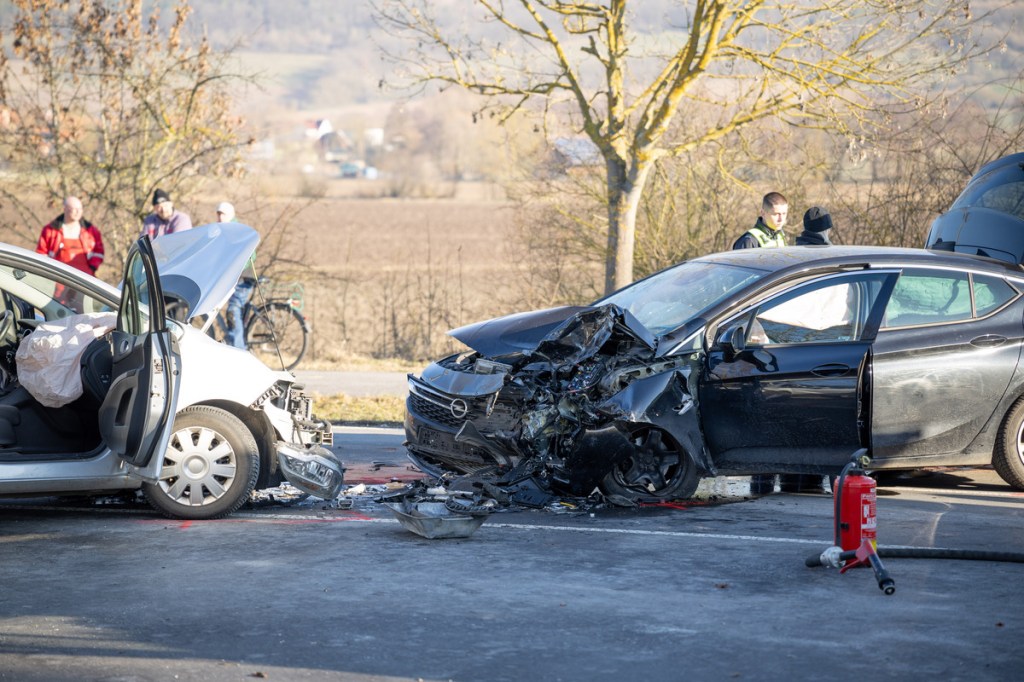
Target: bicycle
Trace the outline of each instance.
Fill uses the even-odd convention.
[[[304,293],[302,283],[275,285],[266,277],[259,277],[243,308],[244,339],[248,350],[270,366],[277,360],[287,370],[293,370],[303,358],[308,346],[309,326],[302,312]],[[258,293],[260,302],[253,301]]]
[[[268,277],[261,276],[255,282],[242,308],[243,336],[246,348],[268,366],[280,365],[286,370],[293,370],[303,358],[308,347],[309,325],[302,311],[304,303],[304,286],[300,283],[274,285]],[[206,330],[210,336],[225,343],[225,324],[222,312],[213,323],[204,318],[193,320],[193,324]],[[168,296],[166,300],[166,314],[173,319],[183,322],[187,315],[187,304]],[[254,300],[258,293],[259,301]]]
[[[298,366],[309,344],[309,326],[302,311],[304,292],[303,286],[297,282],[279,286],[273,285],[265,275],[256,280],[242,309],[242,319],[246,348],[260,359],[268,368],[280,364],[285,370],[292,371]],[[207,334],[221,342],[226,342],[224,315],[222,311],[213,323],[208,322],[205,315],[193,320],[193,325],[206,330]],[[188,307],[184,302],[172,296],[164,296],[167,316],[182,323],[187,316]],[[260,303],[252,301],[259,292]]]

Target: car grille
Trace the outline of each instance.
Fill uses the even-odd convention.
[[[455,428],[459,428],[466,418],[456,418],[452,413],[450,407],[445,407],[414,393],[410,393],[410,400],[409,405],[413,412],[427,420]]]
[[[426,420],[457,430],[467,421],[473,421],[482,432],[489,433],[513,428],[518,423],[518,411],[513,403],[509,403],[498,400],[493,396],[483,397],[467,397],[453,396],[433,389],[416,382],[410,382],[409,408],[412,413]],[[464,404],[465,414],[461,412]]]
[[[452,434],[439,432],[429,428],[423,427],[418,432],[418,442],[412,445],[412,451],[429,462],[440,464],[445,468],[471,473],[495,465],[495,458],[483,450],[467,444],[456,442]]]

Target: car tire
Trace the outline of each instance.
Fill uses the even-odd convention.
[[[694,459],[665,432],[655,427],[646,427],[634,431],[630,438],[634,446],[634,454],[620,462],[605,476],[600,486],[605,495],[621,497],[635,502],[691,498],[701,481]]]
[[[993,467],[1003,480],[1014,488],[1024,490],[1024,398],[1020,398],[1012,407],[1007,414],[1000,428],[994,449],[992,461]]]
[[[207,406],[192,406],[177,413],[158,482],[144,484],[142,490],[149,503],[167,517],[194,520],[219,518],[232,513],[248,500],[254,488],[259,472],[259,450],[253,435],[238,418],[223,409]]]

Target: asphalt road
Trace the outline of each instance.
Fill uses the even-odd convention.
[[[807,569],[803,561],[832,543],[832,498],[824,492],[754,495],[746,478],[705,482],[694,504],[636,509],[551,509],[496,513],[469,539],[427,540],[407,531],[373,498],[391,478],[416,475],[403,465],[400,430],[345,429],[337,434],[337,446],[352,468],[381,476],[364,495],[351,496],[352,508],[312,500],[248,508],[221,522],[184,522],[164,520],[138,505],[82,504],[72,500],[46,500],[44,505],[9,502],[0,506],[0,680],[642,680],[797,679],[1018,680],[1023,662],[1024,604],[1019,563],[934,559],[893,559],[886,562],[898,588],[892,597],[880,592],[870,570]],[[1024,495],[1001,484],[990,470],[942,471],[880,489],[878,508],[880,545],[1024,552]]]
[[[327,371],[309,371],[298,369],[295,373],[298,383],[302,384],[308,394],[330,396],[342,393],[355,397],[362,397],[382,395],[395,395],[403,397],[407,395],[407,374],[400,372],[349,372]]]

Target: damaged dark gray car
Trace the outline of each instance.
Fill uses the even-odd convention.
[[[926,466],[993,464],[1006,481],[1024,490],[1024,373],[1019,363],[1024,332],[1024,269],[1017,265],[974,256],[920,250],[859,247],[796,247],[727,252],[689,261],[639,281],[590,306],[557,308],[505,317],[459,328],[449,333],[472,350],[447,357],[410,376],[405,427],[410,458],[432,476],[469,475],[496,482],[505,488],[585,497],[594,491],[635,501],[691,497],[702,476],[763,473],[835,474],[858,447],[870,448],[875,469],[906,469]]]

